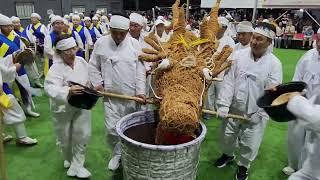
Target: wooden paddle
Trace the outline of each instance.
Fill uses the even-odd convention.
[[[110,97],[117,98],[125,100],[142,101],[144,100],[142,98],[130,96],[119,94],[107,92],[101,92],[99,91],[100,94],[106,97]],[[228,114],[228,116],[226,117],[241,120],[247,120],[248,122],[248,119],[242,116],[232,114]],[[213,115],[217,115],[217,113],[218,112],[214,111],[203,109],[202,112],[205,113]],[[148,104],[154,104],[154,101],[147,99],[146,102]]]
[[[227,117],[227,118],[231,118],[235,120],[239,120],[248,121],[250,120],[242,116],[232,114],[228,114]],[[218,112],[210,110],[202,109],[202,112],[208,114],[215,115],[216,117],[217,113]]]

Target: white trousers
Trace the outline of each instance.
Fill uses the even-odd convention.
[[[74,165],[80,167],[84,166],[85,158],[86,147],[89,142],[91,135],[91,111],[87,110],[83,110],[71,107],[70,109],[68,108],[65,112],[57,113],[53,113],[53,119],[56,135],[62,151],[64,159],[70,162]]]
[[[8,109],[0,109],[2,110],[4,123],[7,125],[11,125],[19,123],[23,123],[26,119],[26,117],[23,110],[15,97],[11,94],[8,95],[12,104],[12,107]]]
[[[252,123],[243,123],[239,120],[234,120],[230,119],[222,121],[221,132],[221,137],[220,142],[221,148],[223,153],[229,156],[234,156],[236,150],[239,150],[238,165],[244,166],[250,169],[250,164],[256,157],[258,153],[260,145],[262,141],[267,122],[265,119],[256,124]]]
[[[299,171],[291,175],[288,180],[320,180],[316,178],[311,176],[311,175],[308,174],[303,172],[303,170],[299,170]]]
[[[298,121],[290,121],[288,124],[288,165],[292,168],[296,170],[297,170],[301,169],[306,157],[306,151],[305,147],[306,141],[306,132],[305,128],[298,123]]]
[[[113,156],[116,155],[121,155],[121,147],[120,140],[116,131],[116,125],[119,120],[123,117],[138,110],[139,110],[138,106],[135,102],[126,100],[121,100],[113,98],[105,98],[104,102],[105,118],[106,137],[108,145],[112,148],[113,148]]]

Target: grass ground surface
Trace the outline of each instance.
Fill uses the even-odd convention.
[[[48,99],[46,96],[34,98],[37,109],[41,114],[41,118],[35,119],[29,118],[26,124],[29,135],[38,139],[39,145],[28,148],[17,147],[13,141],[5,146],[9,180],[66,180],[71,179],[66,176],[66,171],[63,167],[63,160],[56,145],[55,140],[49,107]],[[287,123],[280,124],[270,120],[257,158],[252,165],[249,179],[254,180],[284,180],[288,178],[282,174],[281,169],[286,165],[287,159],[286,137]],[[100,102],[93,110],[92,127],[93,132],[90,145],[88,147],[86,166],[91,172],[93,180],[97,180],[122,179],[122,174],[120,170],[114,173],[106,170],[106,164],[112,150],[105,143],[103,116],[104,116],[102,105]],[[213,167],[213,161],[221,155],[218,146],[218,137],[220,121],[215,119],[205,122],[208,129],[205,141],[202,145],[200,162],[198,170],[198,180],[230,180],[234,179],[236,168],[236,164],[220,169]],[[284,82],[291,81],[297,61],[303,55],[304,51],[294,50],[275,49],[275,54],[283,62]],[[13,134],[9,127],[5,129],[9,134]]]

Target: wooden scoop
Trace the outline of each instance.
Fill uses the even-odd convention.
[[[272,102],[271,106],[277,106],[287,103],[292,96],[297,94],[297,95],[301,93],[299,92],[288,92],[290,93],[286,93],[281,95]]]

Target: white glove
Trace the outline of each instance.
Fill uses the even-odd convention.
[[[217,111],[217,116],[222,119],[226,119],[228,115],[229,111],[229,108],[224,106],[220,107],[219,107]]]
[[[164,70],[169,68],[170,64],[170,60],[168,59],[163,59],[159,65],[158,65],[157,69]]]
[[[212,73],[208,68],[204,68],[203,71],[204,76],[206,80],[211,81],[213,79],[212,74]]]

